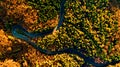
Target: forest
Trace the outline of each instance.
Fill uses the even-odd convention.
[[[0,67],[120,67],[120,0],[0,0]]]

